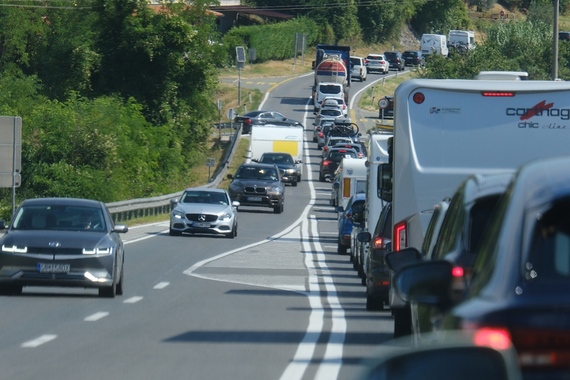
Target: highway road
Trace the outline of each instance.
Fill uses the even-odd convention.
[[[304,179],[297,187],[287,187],[284,213],[275,215],[271,209],[240,207],[238,235],[235,239],[212,236],[168,236],[168,223],[160,223],[132,228],[124,237],[126,244],[125,277],[125,294],[112,299],[99,298],[94,290],[59,288],[26,287],[20,296],[0,296],[0,378],[7,379],[210,379],[354,379],[363,368],[362,360],[372,356],[377,345],[392,337],[393,322],[389,311],[371,312],[365,310],[365,291],[348,257],[336,254],[337,216],[330,203],[330,184],[318,182],[319,151],[312,142],[312,130],[306,129]],[[310,103],[312,76],[291,78],[270,87],[263,108],[277,110],[310,126],[313,116]],[[353,84],[352,94],[373,82],[370,77],[367,82]],[[355,110],[356,118],[368,117]]]

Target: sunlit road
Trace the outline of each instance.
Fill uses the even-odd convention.
[[[55,288],[25,288],[22,296],[0,296],[0,378],[4,379],[222,379],[354,379],[362,368],[361,361],[373,355],[375,345],[390,338],[393,326],[390,312],[368,312],[365,308],[365,289],[347,257],[336,254],[336,214],[329,204],[331,184],[317,182],[320,153],[311,141],[312,105],[308,104],[312,76],[292,79],[271,88],[263,108],[277,110],[292,118],[304,121],[307,127],[304,178],[297,188],[287,187],[284,214],[273,214],[271,209],[240,208],[238,235],[235,239],[210,236],[168,236],[166,223],[133,228],[126,234],[125,295],[112,299],[98,298],[94,290]],[[355,83],[352,92],[371,82]]]

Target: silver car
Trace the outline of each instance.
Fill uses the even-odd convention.
[[[180,198],[171,200],[171,203],[175,206],[171,213],[170,222],[170,228],[169,232],[171,236],[178,236],[183,233],[202,234],[222,234],[229,238],[233,238],[237,236],[238,221],[237,214],[237,208],[240,204],[236,201],[232,202],[227,191],[222,189],[208,188],[189,188],[184,191]]]

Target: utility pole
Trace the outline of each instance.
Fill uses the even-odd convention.
[[[554,7],[553,28],[553,51],[552,74],[552,79],[553,81],[558,79],[558,31],[559,9],[559,0],[554,0],[553,9]]]

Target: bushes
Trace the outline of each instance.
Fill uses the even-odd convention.
[[[317,23],[309,18],[301,17],[285,22],[256,26],[249,26],[234,28],[229,31],[223,38],[224,44],[228,50],[228,58],[231,65],[234,62],[236,46],[243,46],[256,49],[256,58],[258,63],[270,60],[281,60],[294,57],[295,48],[295,39],[296,33],[305,33],[306,37],[306,46],[312,46],[317,43],[319,30]]]

